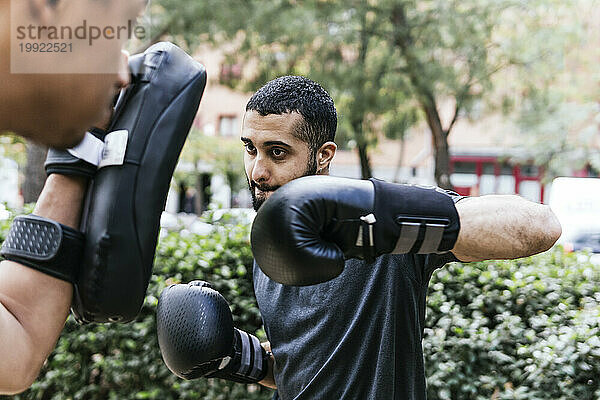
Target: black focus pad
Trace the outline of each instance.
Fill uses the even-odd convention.
[[[16,216],[0,251],[0,255],[7,259],[41,271],[54,277],[70,282],[74,282],[81,260],[84,242],[84,237],[82,233],[51,220],[34,215]]]
[[[119,98],[105,138],[106,146],[115,133],[125,139],[126,147],[111,152],[121,156],[123,161],[98,168],[88,194],[89,203],[85,209],[83,221],[86,240],[81,272],[76,283],[72,310],[78,322],[128,322],[136,317],[143,303],[151,275],[160,222],[173,172],[192,123],[196,115],[206,82],[206,72],[204,67],[172,43],[162,42],[149,47],[142,55],[131,56],[132,82]]]
[[[231,312],[225,299],[206,282],[195,281],[185,285],[172,285],[163,291],[159,299],[157,311],[157,330],[159,346],[165,363],[170,370],[179,377],[186,379],[194,379],[217,371],[223,357],[229,356],[233,348],[234,336],[234,330]]]
[[[374,226],[375,248],[376,255],[395,253],[403,254],[408,253],[425,254],[446,252],[452,249],[457,239],[460,228],[459,216],[452,198],[439,188],[413,185],[404,185],[389,183],[375,179],[370,179],[375,188],[375,209],[374,213],[377,221]]]
[[[355,244],[361,224],[360,217],[373,212],[374,198],[373,186],[370,181],[324,176],[308,176],[291,181],[274,192],[258,211],[252,227],[251,236],[252,249],[255,260],[264,273],[272,279],[283,284],[303,286],[327,281],[338,276],[344,268],[345,257],[357,257],[362,254],[362,249]]]

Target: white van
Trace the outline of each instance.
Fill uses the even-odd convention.
[[[567,251],[579,250],[587,248],[593,252],[600,253],[600,178],[574,178],[560,177],[553,180],[550,193],[549,204],[553,211],[557,216],[562,226],[562,234],[558,242],[564,246]]]

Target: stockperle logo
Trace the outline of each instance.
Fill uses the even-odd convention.
[[[120,65],[113,59],[120,56],[119,50],[124,47],[131,50],[146,47],[152,38],[152,19],[149,5],[141,16],[134,15],[130,16],[119,13],[119,7],[107,6],[105,2],[84,0],[67,4],[63,8],[55,10],[43,18],[31,8],[23,7],[23,0],[11,0],[11,72],[32,74],[117,73]]]
[[[69,25],[63,26],[49,26],[29,24],[28,26],[16,26],[17,36],[17,40],[27,42],[32,42],[46,39],[52,41],[72,42],[74,40],[80,40],[87,41],[89,46],[93,46],[94,42],[102,39],[111,40],[127,40],[134,37],[139,40],[144,40],[146,37],[146,28],[143,26],[138,26],[133,20],[128,20],[126,25],[114,26],[109,25],[102,27],[90,25],[86,19],[81,24],[74,27]]]

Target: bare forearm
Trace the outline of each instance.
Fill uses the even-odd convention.
[[[57,279],[31,268],[9,261],[3,261],[0,265],[0,361],[0,393],[12,393],[24,390],[35,379],[43,363],[54,347],[68,314],[72,296],[72,285],[67,282]],[[74,228],[78,228],[82,201],[85,193],[85,181],[52,174],[46,184],[35,209],[34,214],[48,218]]]
[[[457,203],[456,207],[460,217],[461,229],[455,246],[452,252],[457,258],[463,261],[478,261],[488,259],[513,259],[527,256],[547,250],[555,243],[561,233],[560,225],[556,217],[548,206],[531,202],[516,196],[491,195],[466,199]]]
[[[266,377],[261,381],[259,383],[264,386],[273,389],[277,389],[276,382],[275,384],[273,371],[274,359],[273,355],[271,353],[270,359],[268,365],[268,371]],[[271,352],[270,342],[265,342],[260,345],[268,352]]]

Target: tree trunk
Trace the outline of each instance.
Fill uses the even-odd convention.
[[[448,132],[443,129],[438,111],[434,101],[429,101],[425,104],[423,104],[423,110],[425,113],[428,125],[431,131],[433,140],[434,160],[435,166],[434,171],[434,175],[436,183],[440,188],[453,190],[453,187],[450,181],[449,168],[450,162],[448,140],[447,142]]]
[[[361,170],[361,175],[362,179],[368,179],[372,177],[372,172],[366,143],[362,143],[357,146],[358,151],[360,160]]]
[[[440,188],[453,190],[453,186],[450,180],[450,167],[449,169],[450,162],[449,149],[446,135],[443,135],[442,139],[438,142],[435,141],[436,136],[434,134],[434,143],[435,177],[436,183]]]
[[[234,208],[235,198],[237,186],[236,184],[237,182],[237,174],[233,171],[228,171],[225,173],[227,180],[227,184],[229,185],[230,189],[230,208]]]
[[[368,142],[364,136],[364,132],[362,128],[363,124],[362,117],[359,117],[354,120],[351,123],[355,140],[356,140],[358,153],[361,167],[361,179],[368,179],[372,177],[372,171],[370,161],[368,154],[368,147],[367,142]]]
[[[404,159],[405,141],[403,137],[402,136],[399,140],[400,142],[399,155],[396,168],[394,173],[393,182],[397,183],[400,181],[400,177],[402,165]]]
[[[426,116],[427,123],[431,131],[433,140],[434,150],[435,170],[434,174],[436,183],[439,187],[446,189],[452,189],[452,185],[449,177],[449,154],[447,138],[452,123],[447,131],[443,129],[441,120],[438,111],[434,92],[435,88],[422,78],[422,72],[423,68],[420,61],[414,53],[412,47],[414,42],[407,19],[405,6],[402,2],[393,7],[390,16],[392,24],[394,28],[393,37],[394,44],[405,58],[407,74],[419,101]]]
[[[46,158],[47,148],[32,142],[28,141],[26,146],[27,152],[27,164],[25,170],[25,177],[22,188],[23,198],[25,203],[31,203],[36,202],[43,188],[46,178],[44,167],[44,163]]]
[[[365,87],[366,83],[365,74],[360,74],[355,87],[357,91],[354,95],[354,102],[351,108],[353,117],[351,123],[357,144],[357,148],[359,156],[361,168],[361,179],[368,179],[372,177],[372,171],[368,151],[368,142],[363,127],[365,115],[365,110],[362,100],[356,100],[361,98],[360,94]],[[366,9],[361,8],[362,14],[360,17],[361,23],[359,49],[357,66],[360,70],[365,71],[369,42],[369,37],[366,32],[367,22],[367,16]]]

